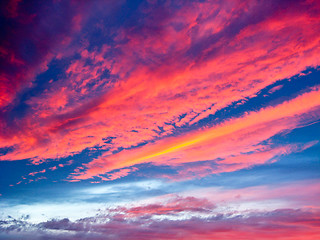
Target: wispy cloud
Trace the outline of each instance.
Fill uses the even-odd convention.
[[[157,164],[165,164],[174,165],[184,163],[211,160],[215,160],[219,166],[217,172],[230,171],[252,166],[250,165],[261,164],[278,156],[295,151],[300,151],[315,144],[317,142],[309,143],[303,146],[270,147],[262,142],[265,141],[278,134],[287,132],[297,127],[302,126],[319,119],[319,111],[320,93],[318,88],[314,88],[313,90],[296,98],[273,107],[269,107],[256,112],[251,112],[239,118],[231,119],[219,125],[190,133],[183,136],[173,137],[148,145],[135,149],[129,150],[125,150],[117,154],[102,156],[85,165],[87,169],[83,173],[78,173],[72,178],[77,179],[85,179],[117,169],[127,167],[138,164],[150,162]]]
[[[171,134],[175,126],[193,123],[236,101],[252,96],[262,89],[278,80],[297,74],[309,66],[317,66],[319,53],[316,47],[319,37],[314,31],[318,25],[317,16],[309,9],[318,10],[317,4],[291,4],[286,14],[281,14],[282,5],[234,1],[227,4],[217,5],[213,3],[189,3],[178,9],[173,8],[165,9],[149,5],[142,11],[149,12],[142,23],[134,27],[123,27],[115,31],[115,45],[103,44],[100,50],[81,48],[77,51],[81,58],[72,60],[60,78],[48,85],[48,89],[31,98],[27,102],[31,108],[23,118],[18,120],[14,131],[6,130],[2,135],[1,147],[13,147],[13,151],[0,158],[4,160],[14,160],[30,158],[41,159],[64,157],[98,146],[103,149],[127,148]],[[3,129],[11,129],[6,120],[2,120]],[[161,21],[153,21],[153,17],[164,16]],[[276,40],[276,47],[269,42]],[[112,142],[104,141],[111,136]],[[265,10],[266,6],[270,11],[269,15]],[[307,7],[309,11],[299,11]],[[163,129],[159,135],[159,128]],[[179,117],[185,114],[184,119]],[[152,23],[154,27],[148,27]]]

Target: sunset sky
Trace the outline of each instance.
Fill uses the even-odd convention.
[[[117,239],[145,240],[150,239],[244,239],[316,240],[320,238],[320,0],[219,0],[215,1],[163,0],[45,0],[1,0],[0,77],[0,239],[86,239],[90,240]]]

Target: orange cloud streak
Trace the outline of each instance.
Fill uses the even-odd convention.
[[[158,164],[170,164],[174,165],[182,163],[210,160],[220,158],[224,158],[223,163],[248,163],[252,164],[259,163],[259,159],[269,159],[277,155],[286,153],[290,150],[283,148],[276,148],[270,151],[266,152],[266,147],[260,143],[277,134],[294,129],[300,125],[305,125],[320,118],[320,90],[318,86],[311,91],[300,96],[290,101],[285,102],[274,107],[269,107],[256,112],[251,112],[242,117],[229,120],[217,126],[188,134],[184,136],[172,137],[156,142],[155,144],[149,145],[132,150],[124,150],[118,154],[102,156],[86,165],[87,171],[78,176],[74,176],[75,179],[85,179],[117,169],[131,166],[137,164],[152,162]],[[249,162],[250,156],[241,155],[252,151],[258,151],[268,157],[255,156],[257,160]]]

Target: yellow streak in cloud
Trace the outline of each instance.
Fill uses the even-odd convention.
[[[258,112],[253,112],[243,117],[236,119],[232,119],[222,124],[224,125],[217,126],[210,130],[202,131],[196,135],[190,136],[184,141],[176,145],[172,144],[172,145],[162,150],[153,150],[151,154],[133,159],[128,161],[128,158],[125,162],[127,166],[128,162],[131,165],[139,163],[145,162],[145,160],[149,160],[169,153],[176,152],[190,146],[210,140],[225,136],[249,127],[282,118],[286,117],[290,117],[294,115],[301,114],[307,110],[320,105],[320,92],[319,88],[315,88],[315,90],[304,94],[290,101],[285,102],[275,107],[271,107],[263,109]]]

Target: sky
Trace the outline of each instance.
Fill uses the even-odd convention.
[[[320,2],[316,0],[194,0],[90,0],[50,0],[46,1],[4,0],[0,5],[0,239],[52,239],[61,240],[84,239],[91,240],[114,239],[192,239],[254,239],[309,240],[320,239]]]

